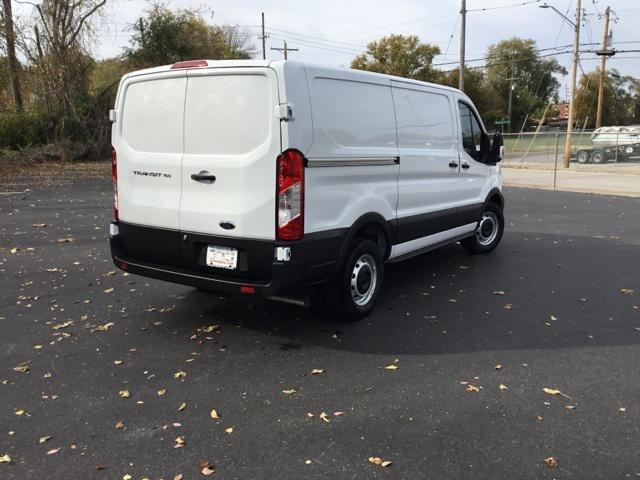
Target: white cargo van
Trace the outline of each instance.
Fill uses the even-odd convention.
[[[113,263],[125,271],[214,291],[263,296],[292,303],[305,303],[310,286],[325,291],[330,305],[344,318],[360,318],[370,313],[382,289],[385,262],[395,262],[457,240],[473,254],[492,251],[501,240],[504,224],[499,162],[503,148],[500,135],[489,138],[471,101],[461,91],[437,85],[362,71],[324,67],[289,61],[210,61],[198,60],[130,73],[121,80],[114,109],[110,113],[113,146],[112,171],[115,190],[115,220],[109,229]]]

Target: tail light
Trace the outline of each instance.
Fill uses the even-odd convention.
[[[277,184],[276,239],[281,240],[298,240],[304,235],[304,158],[301,152],[290,148],[277,157]]]
[[[118,191],[117,182],[118,178],[117,167],[117,155],[115,149],[112,148],[111,157],[111,169],[112,177],[114,192],[114,216],[117,222],[119,220],[118,203]]]

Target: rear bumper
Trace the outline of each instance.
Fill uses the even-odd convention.
[[[263,241],[238,240],[244,250],[249,250],[249,263],[247,272],[238,272],[238,276],[229,276],[229,272],[212,269],[206,270],[200,265],[191,264],[188,257],[177,263],[174,258],[170,264],[162,260],[168,258],[155,251],[151,256],[142,254],[138,246],[133,254],[128,242],[119,234],[109,237],[112,258],[115,266],[126,272],[175,283],[183,284],[207,290],[224,293],[245,293],[263,296],[271,296],[288,293],[297,293],[309,287],[320,285],[331,280],[336,264],[336,260],[346,232],[336,231],[308,235],[302,240],[295,242],[271,242],[272,248],[268,249],[269,258],[265,259],[265,246]],[[274,260],[275,249],[279,246],[285,246],[291,248],[291,259],[286,262]],[[206,241],[210,244],[223,244],[233,246],[233,242],[228,238],[208,237]],[[252,258],[255,263],[259,263],[262,275],[259,279],[255,278],[251,269]],[[268,274],[264,275],[265,260],[269,262]],[[111,231],[115,233],[120,229],[111,227]],[[256,255],[260,255],[261,259],[255,259]]]

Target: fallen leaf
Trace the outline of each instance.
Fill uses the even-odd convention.
[[[335,416],[339,416],[343,415],[344,412],[338,411],[337,411],[332,414]]]
[[[385,461],[383,460],[379,457],[369,457],[368,459],[370,463],[374,464],[375,465],[383,467],[387,467],[391,465],[393,463],[390,461]]]
[[[10,463],[11,461],[11,457],[7,454],[0,456],[0,463]]]
[[[158,390],[157,393],[158,396],[162,396],[166,393],[166,389],[160,389],[162,390]]]
[[[58,330],[69,327],[69,326],[73,325],[73,321],[68,321],[63,323],[54,325],[51,327],[55,330]]]
[[[466,385],[466,390],[475,393],[480,391],[481,390],[477,387],[471,384],[467,384],[469,385]]]
[[[13,369],[14,371],[22,373],[27,373],[25,372],[29,371],[29,362],[22,362],[15,367],[13,367]]]
[[[15,415],[19,416],[23,416],[25,413],[26,412],[22,409],[18,409],[20,410],[15,411]]]
[[[385,369],[390,370],[396,370],[400,368],[396,365],[392,364],[387,366],[386,365]]]
[[[495,366],[494,369],[497,370],[501,370],[503,369],[503,365],[499,364]]]
[[[118,421],[115,426],[116,429],[122,429],[126,426],[125,425],[122,421]]]
[[[626,408],[625,407],[621,407],[617,410],[621,412],[626,412]]]
[[[109,322],[102,325],[98,326],[93,329],[92,331],[99,331],[103,332],[108,330],[111,326],[115,325],[115,323],[113,322]]]
[[[512,304],[508,303],[504,305],[504,309],[511,310],[512,310]]]
[[[505,295],[505,292],[500,290],[496,290],[498,291],[493,291],[493,294],[498,295]]]
[[[570,399],[572,398],[563,393],[559,390],[551,388],[545,387],[544,386],[543,391],[546,393],[553,396],[558,395],[564,396],[565,397]]]
[[[104,293],[110,293],[114,291],[114,288],[112,287],[110,288],[108,288],[104,290]]]
[[[39,438],[39,444],[42,444],[46,442],[52,438],[51,436],[44,436]]]
[[[45,454],[49,455],[53,455],[58,453],[61,449],[61,447],[57,448],[55,448],[50,450]]]
[[[317,375],[325,373],[323,369],[313,369],[311,372],[312,375]]]
[[[619,290],[621,291],[620,292],[624,294],[633,294],[634,292],[634,290],[633,289],[623,288]]]
[[[20,249],[17,247],[13,247],[12,249],[11,247],[10,253],[13,254],[17,254]]]
[[[322,412],[319,416],[322,420],[328,423],[331,421],[328,419],[328,415],[324,412]]]
[[[209,476],[216,472],[208,465],[204,467],[203,467],[201,471],[202,475],[207,476]]]
[[[183,436],[180,436],[175,439],[175,443],[174,448],[180,448],[184,447],[185,441]]]
[[[226,428],[225,431],[226,433],[230,434],[234,431],[233,427],[228,427],[230,428]]]
[[[286,395],[292,395],[298,392],[294,389],[290,389],[288,390],[282,390],[282,393]]]
[[[122,480],[131,480],[132,478],[133,477],[129,474],[125,474],[122,478]]]
[[[173,480],[181,480],[183,479],[183,475],[181,474],[177,474],[174,478]]]
[[[554,468],[558,466],[558,462],[556,457],[551,456],[549,457],[544,459],[544,463],[550,468]]]
[[[574,405],[567,405],[566,404],[565,409],[570,411],[572,410],[575,410],[576,408],[576,406]]]
[[[57,243],[73,243],[74,241],[74,239],[70,237],[64,237],[66,238],[61,238],[57,239]]]
[[[179,411],[183,411],[186,407],[187,406],[185,402],[181,403],[178,409]]]
[[[506,385],[502,384],[500,384],[499,387],[500,390],[508,390],[508,387]]]
[[[173,374],[174,378],[178,379],[179,378],[185,378],[187,374],[183,371],[179,371]]]
[[[215,409],[212,409],[210,413],[211,418],[216,420],[220,419],[220,417]]]
[[[121,390],[120,392],[119,390],[119,395],[123,398],[128,398],[130,397],[130,393],[129,390]]]

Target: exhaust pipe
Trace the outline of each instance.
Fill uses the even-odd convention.
[[[310,307],[310,299],[307,297],[298,298],[283,296],[270,296],[265,298],[270,300],[288,304],[306,308]]]

